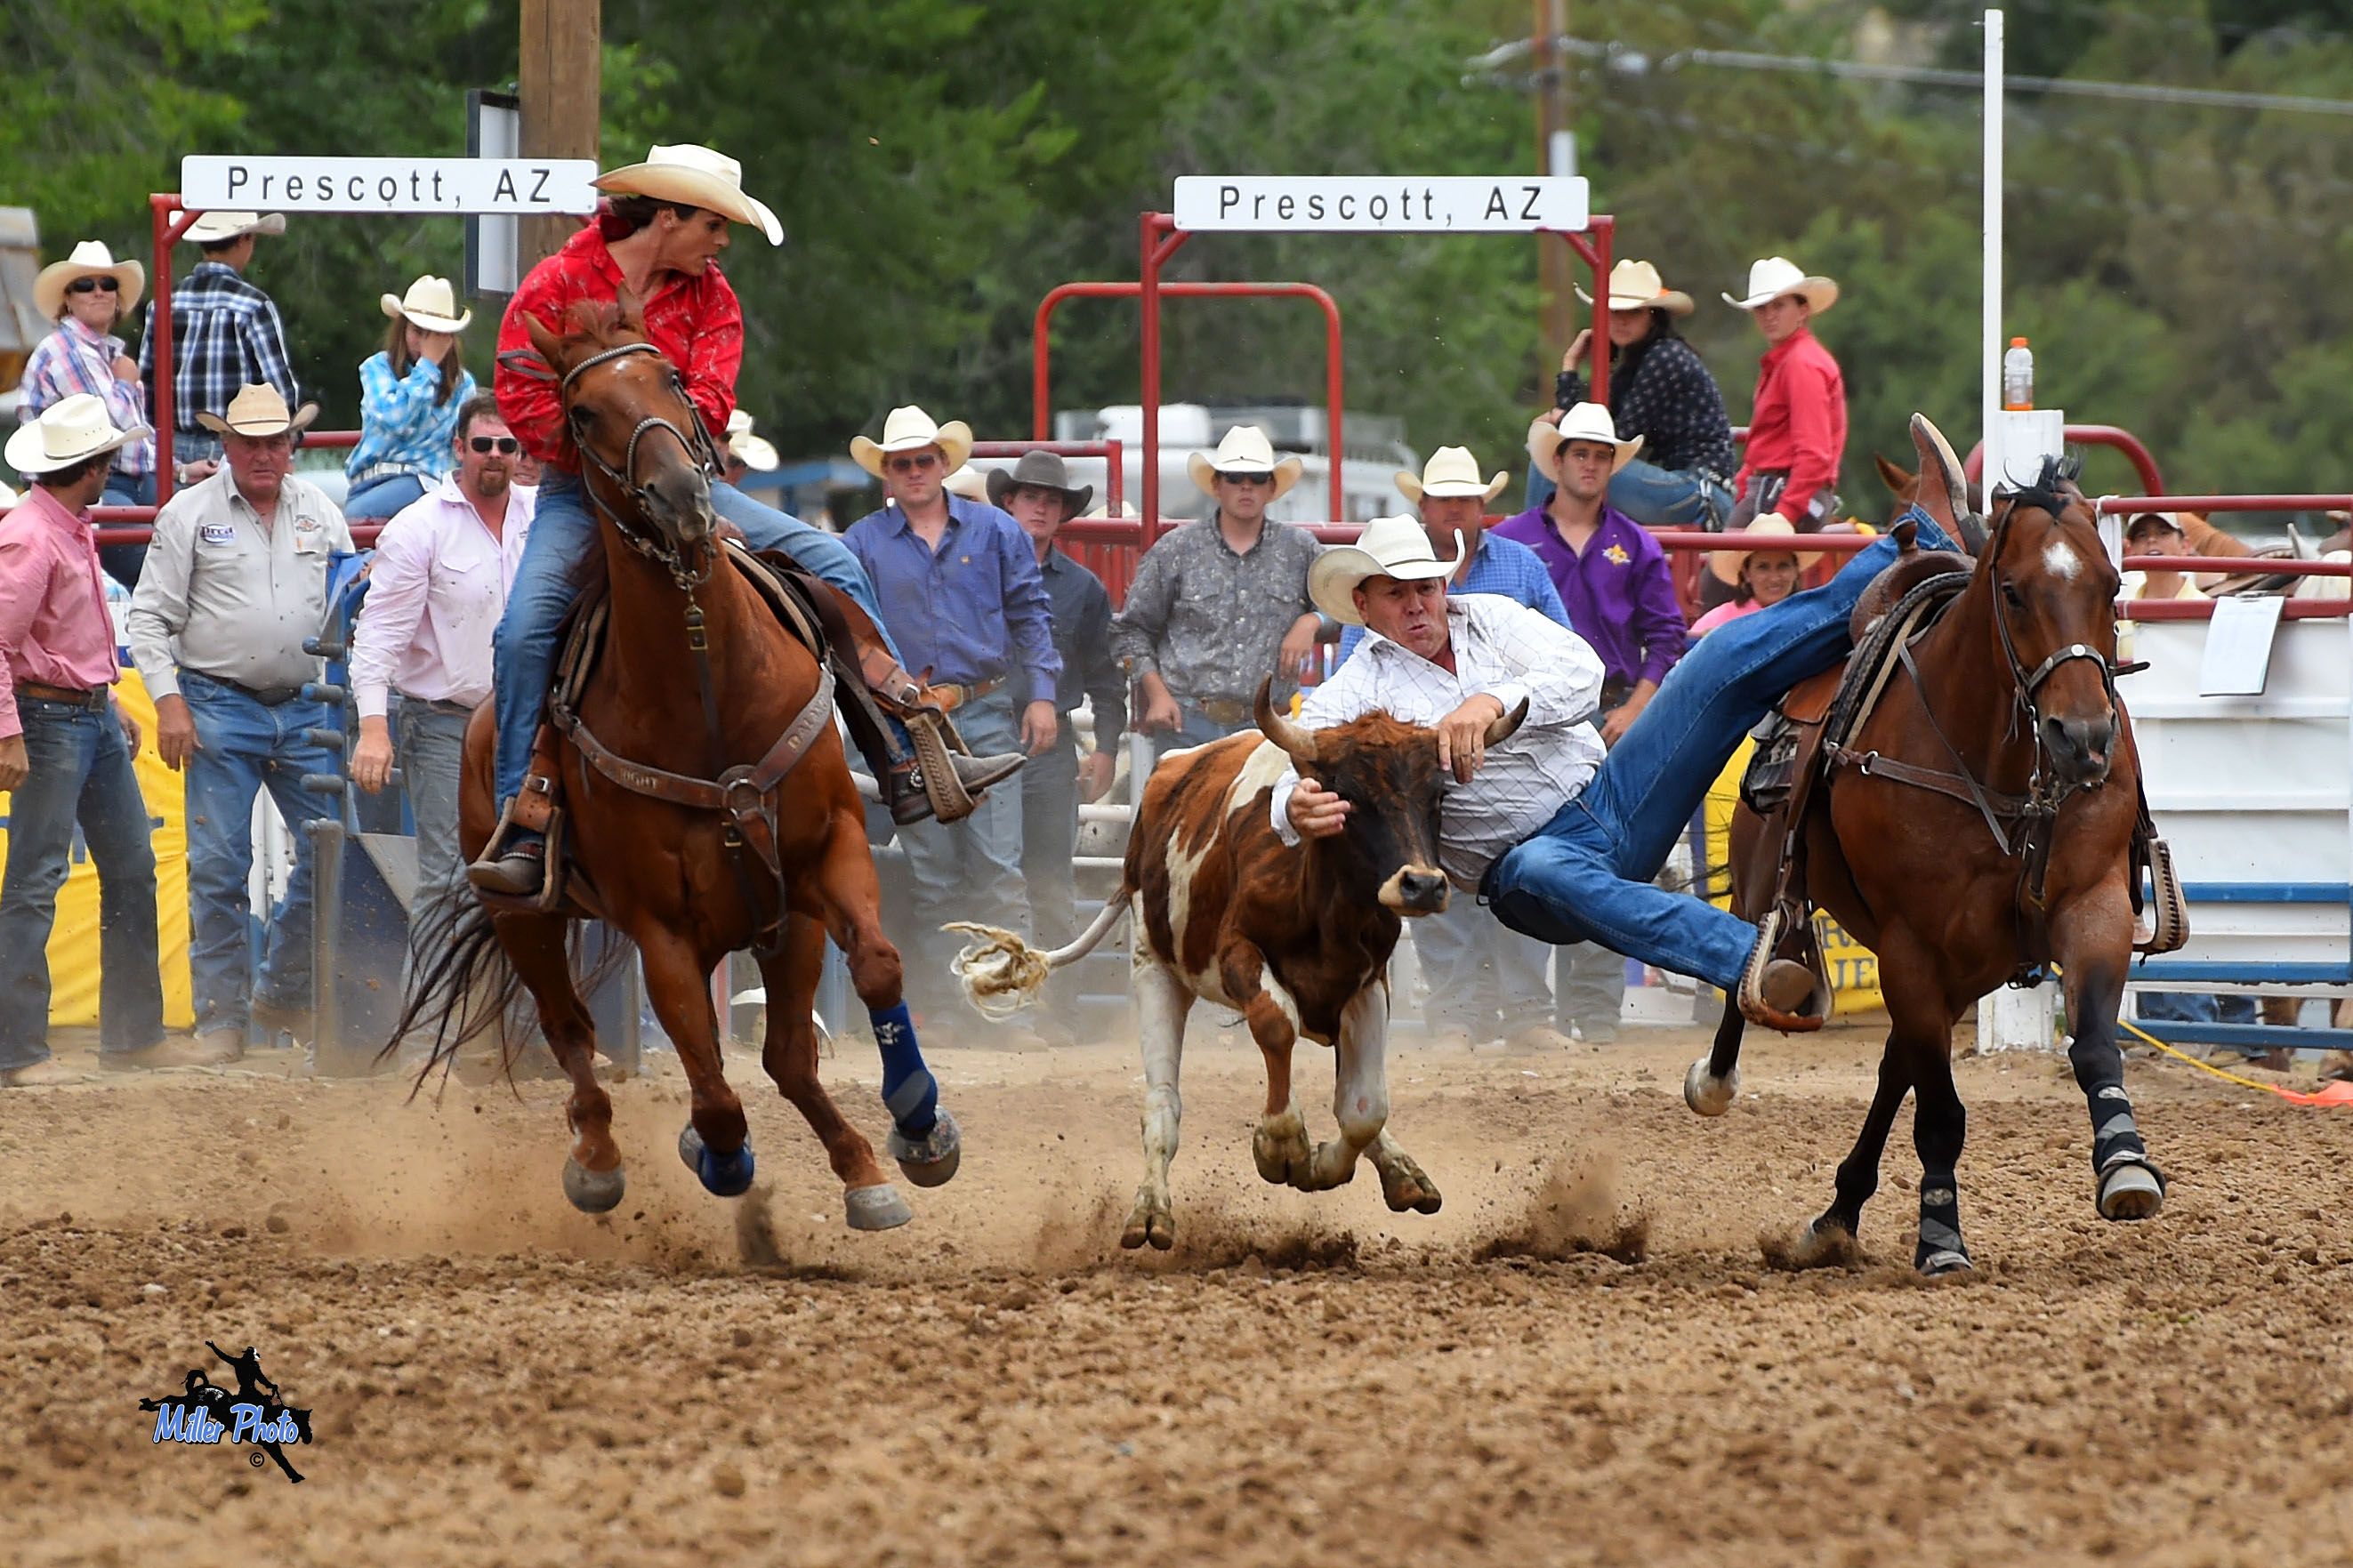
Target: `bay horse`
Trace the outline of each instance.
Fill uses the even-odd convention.
[[[1809,792],[1799,788],[1769,825],[1744,805],[1736,812],[1732,855],[1736,910],[1757,919],[1772,905],[1788,810],[1794,809],[1810,897],[1878,956],[1890,1024],[1873,1100],[1853,1149],[1838,1168],[1831,1205],[1810,1225],[1788,1261],[1810,1267],[1850,1258],[1894,1116],[1908,1092],[1916,1096],[1915,1141],[1922,1169],[1916,1269],[1931,1276],[1972,1267],[1961,1233],[1956,1178],[1967,1122],[1949,1065],[1952,1026],[1973,1002],[2025,972],[2055,967],[2063,981],[2073,1071],[2090,1110],[2097,1212],[2112,1221],[2154,1217],[2165,1187],[2137,1128],[2123,1082],[2116,1021],[2136,940],[2134,834],[2143,819],[2137,750],[2115,680],[2115,602],[2120,582],[2069,468],[2052,462],[2033,487],[2000,496],[1978,558],[1943,557],[1969,573],[1948,609],[1910,642],[1875,706]],[[1711,1053],[1692,1064],[1685,1099],[1702,1115],[1721,1115],[1736,1095],[1743,1016],[1729,998]],[[1918,506],[1953,538],[1964,538],[1968,495],[1940,435],[1915,418],[1925,469]]]
[[[631,938],[642,956],[648,995],[690,1079],[692,1108],[679,1152],[709,1191],[731,1197],[749,1188],[754,1168],[743,1107],[724,1078],[708,975],[735,950],[754,949],[770,997],[762,1066],[824,1144],[854,1228],[881,1229],[911,1220],[913,1210],[884,1177],[868,1139],[842,1117],[819,1079],[812,1006],[828,933],[842,951],[883,1050],[892,1151],[911,1182],[935,1186],[955,1173],[961,1141],[923,1062],[902,1003],[901,956],[884,934],[863,808],[832,719],[832,679],[808,647],[786,631],[734,552],[718,539],[709,490],[717,454],[673,366],[648,342],[633,301],[575,303],[557,329],[525,317],[541,368],[525,359],[512,368],[556,379],[597,526],[610,603],[602,653],[554,731],[574,889],[572,905],[543,913],[517,900],[460,900],[434,961],[415,975],[395,1040],[430,1021],[438,1062],[500,1021],[520,984],[531,992],[547,1043],[574,1085],[566,1117],[575,1137],[563,1175],[567,1198],[586,1213],[618,1205],[627,1184],[607,1095],[593,1072],[594,1029],[566,959],[568,924],[592,911]],[[459,811],[463,856],[475,859],[496,826],[491,704],[474,712],[465,736]]]

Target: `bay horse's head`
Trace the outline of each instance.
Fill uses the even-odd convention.
[[[2056,784],[2063,789],[2097,786],[2107,777],[2120,728],[2113,679],[2116,604],[2121,580],[2101,541],[2092,510],[2074,483],[2080,464],[2073,458],[2046,458],[2033,485],[1997,493],[1989,536],[1977,570],[1989,596],[1998,643]]]
[[[583,481],[594,500],[637,549],[680,569],[686,556],[709,541],[715,526],[709,485],[717,469],[715,449],[676,367],[645,339],[642,316],[626,291],[617,304],[582,300],[572,304],[555,329],[527,313],[523,321],[532,342],[561,388],[567,430],[583,460]]]

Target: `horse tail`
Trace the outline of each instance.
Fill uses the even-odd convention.
[[[518,1009],[524,989],[500,942],[492,912],[478,900],[461,891],[460,896],[435,901],[431,914],[412,937],[411,952],[415,957],[401,1014],[379,1058],[392,1054],[410,1036],[430,1029],[433,1049],[423,1072],[428,1075],[435,1066],[453,1063],[461,1047],[489,1032]]]
[[[1133,890],[1123,882],[1088,928],[1068,946],[1048,952],[1036,949],[1013,931],[970,922],[950,922],[943,930],[964,932],[979,940],[965,947],[950,965],[968,1004],[991,1020],[1004,1020],[1032,1002],[1053,971],[1075,963],[1093,951],[1129,909]]]

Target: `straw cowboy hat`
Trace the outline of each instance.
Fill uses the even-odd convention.
[[[968,462],[949,475],[943,482],[944,488],[951,493],[977,503],[989,504],[987,484],[989,471],[979,468]]]
[[[1196,451],[1188,460],[1188,471],[1194,483],[1205,494],[1215,496],[1212,483],[1216,474],[1250,474],[1273,476],[1273,497],[1278,499],[1296,483],[1303,469],[1303,461],[1294,455],[1277,461],[1266,432],[1255,426],[1236,426],[1228,431],[1213,454]]]
[[[780,466],[780,458],[773,444],[753,434],[754,417],[739,407],[731,412],[727,426],[727,447],[731,453],[753,470],[763,472],[772,471]]]
[[[1726,303],[1744,310],[1754,310],[1787,294],[1805,299],[1816,314],[1829,310],[1839,298],[1839,284],[1828,277],[1804,274],[1796,264],[1778,255],[1756,261],[1750,269],[1746,299],[1736,298],[1727,293],[1721,295]]]
[[[1133,502],[1123,500],[1118,507],[1117,517],[1123,520],[1139,520],[1141,515]],[[1084,520],[1110,520],[1113,516],[1107,502],[1082,514]]]
[[[1710,552],[1709,570],[1719,581],[1729,586],[1737,586],[1742,568],[1752,553],[1771,552],[1769,547],[1759,547],[1749,550],[1720,550]],[[1745,531],[1751,534],[1770,534],[1796,539],[1798,531],[1786,520],[1773,514],[1750,522]],[[1821,552],[1796,552],[1799,573],[1810,570],[1821,560]]]
[[[1377,519],[1366,524],[1356,543],[1325,550],[1311,565],[1308,586],[1311,598],[1325,614],[1345,624],[1364,626],[1364,617],[1355,605],[1353,593],[1366,578],[1380,575],[1409,581],[1449,579],[1463,562],[1464,551],[1458,537],[1455,557],[1451,563],[1436,559],[1426,528],[1415,518],[1401,516]]]
[[[181,237],[183,241],[200,245],[224,243],[248,234],[277,236],[285,233],[286,219],[283,214],[259,215],[248,211],[206,212],[196,219]]]
[[[93,240],[78,243],[68,258],[49,264],[41,270],[35,284],[36,305],[44,320],[57,321],[63,313],[68,285],[80,278],[111,276],[118,279],[117,308],[126,315],[142,296],[145,276],[142,266],[135,260],[116,261],[104,243]]]
[[[142,423],[125,430],[113,427],[103,400],[91,394],[77,394],[59,400],[43,411],[37,419],[22,425],[7,440],[5,450],[5,461],[21,475],[30,478],[58,471],[149,436],[153,431]]]
[[[892,409],[886,417],[881,439],[879,443],[862,435],[852,437],[850,455],[866,470],[879,479],[884,474],[884,459],[888,455],[935,446],[941,451],[946,469],[952,474],[967,461],[975,440],[969,426],[959,419],[939,425],[920,406],[907,405]]]
[[[220,435],[236,434],[259,439],[290,432],[298,432],[308,426],[319,413],[316,403],[305,403],[300,411],[290,416],[287,404],[277,389],[266,384],[248,384],[241,387],[224,416],[202,411],[195,416],[200,425]]]
[[[654,144],[644,162],[608,172],[593,182],[596,188],[619,195],[637,195],[711,210],[759,229],[772,246],[781,245],[785,234],[772,209],[743,192],[741,163],[708,148],[694,144]]]
[[[380,295],[381,309],[387,318],[403,319],[425,331],[448,334],[463,332],[471,321],[470,309],[459,314],[453,287],[447,279],[427,275],[417,278],[408,288],[404,296]]]
[[[1683,291],[1667,289],[1656,267],[1646,260],[1625,259],[1615,263],[1608,278],[1609,310],[1628,310],[1650,308],[1662,309],[1675,315],[1689,315],[1695,308],[1692,298]],[[1590,305],[1593,298],[1580,288],[1576,289],[1579,299]]]
[[[1560,449],[1571,439],[1611,444],[1617,450],[1611,468],[1613,475],[1639,452],[1645,438],[1639,436],[1628,440],[1619,440],[1611,414],[1604,405],[1582,401],[1563,415],[1556,425],[1541,418],[1530,424],[1525,448],[1537,469],[1558,484]]]
[[[1478,462],[1467,447],[1444,446],[1430,455],[1419,477],[1408,470],[1398,470],[1394,480],[1397,487],[1411,504],[1419,505],[1426,497],[1436,499],[1475,497],[1491,501],[1507,486],[1509,474],[1499,470],[1491,480],[1482,479]]]
[[[987,475],[987,497],[990,503],[1003,509],[1007,496],[1016,486],[1054,490],[1062,495],[1068,506],[1067,516],[1075,516],[1086,510],[1093,497],[1093,486],[1072,486],[1064,461],[1059,455],[1039,451],[1025,452],[1012,470],[996,469]]]

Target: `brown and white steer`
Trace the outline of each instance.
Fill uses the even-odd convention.
[[[1341,726],[1313,731],[1272,712],[1262,684],[1254,710],[1258,730],[1166,756],[1148,780],[1129,842],[1122,886],[1090,928],[1069,947],[1041,954],[998,931],[958,962],[974,1000],[987,1006],[1033,994],[1050,971],[1083,958],[1127,910],[1134,917],[1133,984],[1146,1081],[1142,1126],[1146,1169],[1121,1245],[1168,1249],[1176,1239],[1168,1174],[1179,1139],[1181,1047],[1187,1016],[1196,997],[1240,1010],[1265,1059],[1269,1089],[1252,1150],[1262,1178],[1312,1192],[1350,1182],[1360,1155],[1369,1152],[1391,1210],[1437,1213],[1442,1202],[1438,1187],[1385,1130],[1389,1107],[1386,1081],[1387,966],[1400,931],[1400,918],[1444,911],[1451,893],[1437,855],[1442,780],[1434,731],[1372,712]],[[1270,822],[1270,790],[1293,766],[1353,805],[1342,835],[1286,846]],[[1312,1145],[1291,1085],[1292,1051],[1300,1036],[1335,1047],[1335,1141]],[[1499,744],[1525,717],[1525,709],[1494,723],[1486,744]]]

